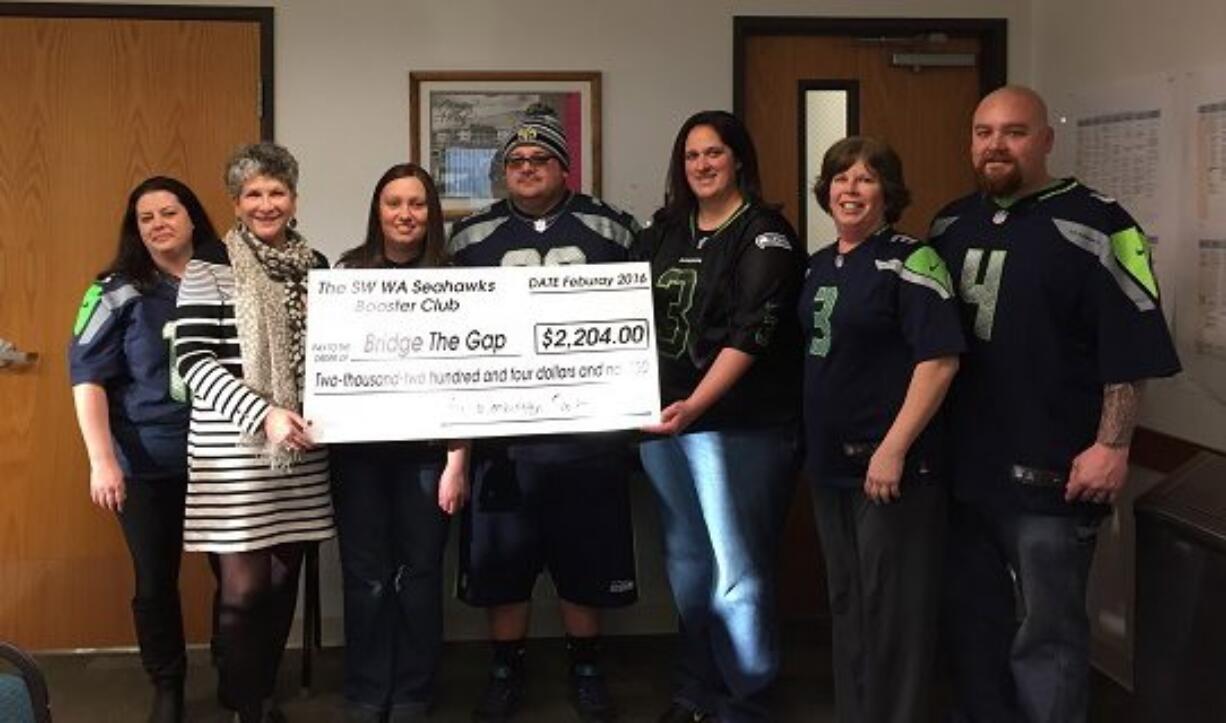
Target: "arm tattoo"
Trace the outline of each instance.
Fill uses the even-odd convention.
[[[1143,382],[1117,384],[1106,384],[1103,390],[1103,404],[1096,442],[1116,448],[1129,446],[1135,428]]]

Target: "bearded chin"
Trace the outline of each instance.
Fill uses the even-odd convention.
[[[1012,164],[1008,173],[994,176],[989,175],[983,167],[976,169],[977,182],[981,190],[992,197],[1011,197],[1021,188],[1022,180],[1020,170],[1017,165]]]

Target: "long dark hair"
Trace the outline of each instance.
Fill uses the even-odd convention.
[[[446,265],[448,261],[445,250],[445,237],[441,202],[433,179],[425,169],[414,163],[405,163],[392,166],[378,180],[371,195],[366,236],[362,244],[346,251],[341,256],[337,264],[353,268],[376,268],[386,265],[385,248],[385,239],[380,218],[380,197],[383,190],[390,182],[403,178],[415,178],[420,181],[425,189],[428,213],[424,248],[412,265],[419,267],[437,267]]]
[[[736,179],[738,187],[745,200],[755,205],[762,203],[761,188],[756,150],[747,128],[735,115],[723,110],[707,110],[696,113],[688,118],[679,129],[672,148],[666,182],[665,206],[662,210],[663,216],[671,220],[680,220],[688,217],[696,208],[696,199],[686,177],[685,164],[685,145],[689,134],[695,127],[704,125],[712,128],[731,151],[736,165]]]
[[[116,253],[113,259],[96,277],[100,280],[112,274],[121,274],[127,279],[142,293],[146,293],[156,286],[159,276],[159,270],[141,238],[138,224],[136,206],[140,198],[147,193],[163,191],[173,194],[186,211],[193,225],[192,244],[194,250],[208,242],[216,242],[218,238],[214,227],[198,198],[191,189],[179,180],[164,176],[153,176],[141,182],[129,193],[125,212],[120,226]]]

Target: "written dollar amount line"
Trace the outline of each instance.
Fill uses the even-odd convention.
[[[603,352],[646,349],[650,343],[647,319],[622,319],[618,320],[557,323],[544,323],[535,325],[535,346],[537,354],[547,354],[585,352]]]

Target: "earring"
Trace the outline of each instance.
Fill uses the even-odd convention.
[[[296,217],[291,217],[291,218],[288,223],[288,226],[293,229],[297,227],[297,221]]]

